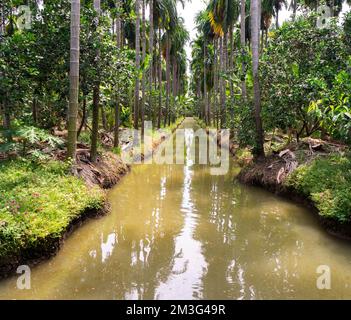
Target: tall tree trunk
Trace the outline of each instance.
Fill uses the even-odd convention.
[[[7,93],[6,92],[2,100],[3,116],[3,124],[4,128],[7,132],[6,133],[7,140],[8,142],[12,142],[11,123],[11,116],[8,101],[7,97]]]
[[[233,25],[231,25],[229,31],[230,48],[229,59],[229,69],[231,74],[233,73],[234,65],[234,50],[233,31]],[[234,103],[232,103],[234,94],[234,85],[232,80],[231,79],[229,85],[230,93],[230,97],[229,101],[231,101],[230,106],[230,116],[232,120],[234,117]]]
[[[135,36],[136,34],[135,42],[136,40],[135,47],[136,58],[135,63],[136,70],[135,85],[135,91],[134,112],[134,128],[138,130],[139,114],[139,99],[140,83],[139,79],[140,67],[140,0],[136,0],[135,5],[136,15],[136,19]]]
[[[252,54],[252,65],[254,88],[254,109],[255,113],[256,133],[256,137],[255,156],[259,158],[264,157],[263,134],[263,130],[261,116],[261,99],[260,94],[259,73],[258,75],[259,67],[259,44],[260,38],[259,34],[260,30],[261,8],[261,0],[251,0],[251,32]]]
[[[119,133],[120,111],[120,102],[119,83],[119,79],[117,79],[116,89],[116,97],[114,115],[114,120],[115,124],[114,129],[114,146],[116,149],[119,145]],[[122,30],[121,19],[119,11],[121,7],[121,0],[117,0],[116,4],[117,12],[118,10],[116,21],[116,43],[118,51],[118,55],[120,51],[122,46]]]
[[[166,30],[166,114],[164,120],[164,126],[166,127],[168,123],[169,125],[170,119],[170,87],[171,83],[170,70],[170,41],[169,34]]]
[[[207,85],[207,42],[205,38],[204,40],[203,49],[204,61],[203,59],[204,69],[204,76],[203,74],[204,79],[203,83],[204,95],[203,94],[204,100],[204,119],[206,124],[208,125],[208,104]]]
[[[79,89],[79,65],[80,43],[80,0],[71,0],[71,15],[70,54],[70,80],[69,99],[68,122],[68,130],[67,153],[67,158],[72,159],[75,163],[76,159],[77,126],[78,105]]]
[[[97,78],[94,85],[93,90],[93,103],[92,122],[91,145],[91,153],[90,155],[92,163],[96,163],[97,159],[98,132],[99,128],[99,115],[100,93],[100,87],[99,70],[97,70]],[[96,26],[97,29],[99,25],[99,18],[100,14],[101,4],[100,0],[94,0],[94,8],[96,11],[98,16]],[[95,65],[97,69],[98,68],[100,56],[99,48],[96,53]]]
[[[153,17],[154,13],[154,0],[150,0],[149,3],[149,10],[150,14],[149,19],[150,28],[149,35],[149,49],[150,61],[149,88],[149,100],[150,120],[153,113],[153,94],[152,96],[153,89],[152,91],[153,81],[154,61],[154,21]]]
[[[81,123],[78,130],[77,135],[77,139],[79,139],[79,137],[83,128],[86,123],[87,115],[87,102],[86,95],[84,95],[83,98],[83,105],[82,116]]]
[[[0,35],[3,35],[5,30],[5,23],[4,10],[4,6],[2,1],[0,4]]]
[[[99,123],[99,111],[100,95],[99,84],[98,84],[94,86],[93,91],[93,103],[92,118],[92,122],[91,143],[91,162],[96,163],[97,159],[97,143],[98,139]]]
[[[37,125],[38,121],[38,100],[36,95],[34,93],[32,104],[32,116],[34,124]]]
[[[116,100],[114,118],[115,125],[114,130],[114,146],[115,148],[119,146],[119,134],[120,116],[120,97],[118,92],[116,95]]]
[[[234,49],[233,32],[233,25],[231,25],[229,31],[230,48],[229,61],[229,68],[232,73],[234,66]],[[233,81],[230,81],[230,93],[232,99],[234,92],[234,88]]]
[[[172,89],[173,93],[172,96],[173,106],[172,106],[175,113],[177,107],[176,105],[177,87],[177,78],[178,80],[177,73],[177,62],[176,57],[173,57],[173,68],[172,72],[173,78],[172,83],[173,87]]]
[[[224,64],[223,41],[223,37],[221,37],[219,41],[220,41],[220,47],[219,60],[220,58],[219,67],[219,77],[220,97],[220,114],[221,126],[223,126],[223,122],[224,102],[224,93],[225,95],[224,88],[224,83],[222,73],[224,69]]]
[[[158,116],[158,128],[162,127],[161,126],[162,107],[162,51],[161,36],[162,30],[161,32],[161,27],[159,27],[159,68],[158,73],[159,71],[159,77],[158,75],[159,81],[159,97]]]
[[[146,25],[145,8],[146,4],[145,0],[142,0],[142,60],[144,65],[145,65],[146,53]],[[142,91],[141,112],[141,134],[143,138],[144,136],[144,131],[145,111],[145,102],[146,96],[145,98],[146,84],[146,72],[147,71],[143,70],[142,79]]]
[[[240,32],[240,36],[241,48],[242,56],[246,56],[246,26],[245,22],[246,16],[246,0],[241,0],[241,15]],[[244,61],[243,61],[241,66],[242,72],[242,76],[243,78],[241,84],[242,94],[242,98],[244,102],[246,99],[247,94],[245,76],[246,78],[246,65]]]
[[[155,48],[154,53],[154,73],[153,77],[154,87],[154,92],[157,92],[158,80],[158,70],[157,53]],[[153,98],[154,103],[153,114],[153,122],[155,125],[156,127],[157,123],[157,118],[158,110],[156,101]],[[156,33],[155,31],[155,35],[156,37]],[[157,42],[156,40],[155,44],[156,46],[156,42]]]
[[[223,81],[223,92],[224,90],[223,97],[222,112],[222,116],[221,123],[223,129],[226,124],[226,96],[227,82],[224,78]],[[225,72],[227,71],[228,53],[228,42],[227,33],[226,33],[223,38],[223,71],[221,72]]]
[[[108,127],[106,114],[105,109],[103,104],[100,105],[101,114],[102,124],[105,131],[108,131]]]
[[[213,73],[214,77],[214,85],[213,92],[214,98],[213,96],[213,101],[214,111],[213,109],[214,115],[214,120],[218,119],[217,115],[218,99],[217,101],[218,95],[218,39],[215,38],[213,41],[214,42],[213,47],[214,45],[214,64],[213,69],[214,69]]]

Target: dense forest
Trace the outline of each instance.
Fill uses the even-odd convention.
[[[279,11],[288,4],[283,1],[262,1],[257,8],[248,2],[224,1],[210,1],[206,10],[199,12],[196,21],[199,35],[192,43],[191,78],[187,77],[187,59],[185,49],[189,34],[177,12],[177,1],[93,1],[72,2],[72,9],[69,1],[28,1],[31,13],[30,29],[20,26],[25,13],[15,9],[22,1],[1,1],[1,109],[3,141],[1,151],[8,152],[21,148],[13,137],[48,140],[53,143],[59,141],[46,135],[68,128],[68,155],[74,159],[75,136],[91,144],[91,161],[96,161],[101,131],[113,132],[114,147],[118,147],[118,129],[121,125],[139,128],[146,119],[152,121],[156,127],[167,126],[181,115],[195,113],[208,124],[215,123],[218,128],[230,128],[237,133],[242,144],[254,145],[258,155],[263,155],[263,132],[278,129],[287,131],[297,139],[304,136],[326,136],[346,142],[350,141],[349,77],[350,57],[350,14],[338,20],[343,1],[335,2],[327,27],[319,26],[318,2],[294,2],[292,20],[279,26]],[[296,16],[297,7],[302,14]],[[149,14],[146,18],[146,7]]]
[[[321,215],[343,224],[350,222],[351,196],[351,165],[349,148],[351,143],[351,14],[348,0],[290,0],[209,0],[196,17],[196,38],[192,40],[178,9],[187,7],[187,0],[0,0],[0,241],[0,267],[27,248],[52,246],[53,239],[59,238],[72,221],[88,209],[101,210],[107,197],[100,187],[108,188],[115,183],[101,179],[117,167],[125,173],[129,168],[118,158],[125,143],[124,128],[140,129],[143,137],[145,121],[152,121],[155,137],[164,128],[175,129],[183,117],[195,117],[204,128],[229,129],[236,159],[251,166],[243,170],[242,181],[261,184],[271,190],[274,183],[296,191],[312,201]],[[284,8],[291,14],[281,24],[280,15]],[[267,171],[274,173],[272,180],[266,179]],[[284,160],[285,168],[277,167],[276,163]],[[191,43],[191,62],[186,48]]]

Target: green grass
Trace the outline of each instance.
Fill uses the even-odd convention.
[[[334,219],[341,223],[350,222],[351,218],[351,154],[347,155],[332,155],[326,158],[319,158],[310,163],[302,165],[287,178],[285,184],[292,187],[300,193],[310,198],[315,204],[321,216]]]
[[[73,219],[88,209],[100,209],[104,203],[104,194],[98,187],[90,189],[86,187],[83,181],[69,174],[69,165],[61,162],[51,161],[44,164],[38,164],[22,159],[0,163],[0,258],[11,254],[15,254],[24,249],[35,247],[38,242],[46,239],[59,237]]]

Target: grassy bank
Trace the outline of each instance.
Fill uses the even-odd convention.
[[[88,188],[84,181],[69,174],[69,164],[57,161],[51,161],[41,164],[22,159],[0,162],[0,261],[10,255],[16,255],[25,250],[35,249],[38,245],[44,243],[46,238],[60,238],[72,221],[88,210],[98,210],[103,207],[105,200],[104,192],[98,187]]]
[[[347,223],[351,222],[351,155],[332,154],[324,158],[320,158],[308,163],[300,165],[295,171],[290,174],[284,182],[284,185],[295,190],[299,193],[307,197],[312,201],[322,217],[329,218],[341,223]]]
[[[300,199],[314,207],[323,222],[327,222],[328,228],[332,225],[333,232],[344,236],[351,237],[351,154],[349,150],[346,146],[334,145],[324,141],[312,139],[284,146],[270,154],[263,160],[257,162],[253,162],[243,168],[239,176],[239,181],[249,184],[259,185],[270,191],[287,196],[294,199]]]
[[[55,159],[65,159],[65,151],[56,150],[43,161],[30,156],[25,158],[18,156],[11,160],[0,161],[0,278],[11,274],[19,264],[27,263],[34,264],[53,255],[60,249],[62,241],[72,228],[76,226],[87,217],[105,211],[106,199],[106,193],[102,189],[108,189],[117,184],[124,175],[129,172],[130,168],[119,156],[101,147],[97,162],[93,164],[90,160],[89,149],[82,149],[77,158],[77,163],[74,167],[76,173],[72,176],[70,163]],[[167,136],[163,130],[153,130],[154,150]],[[172,132],[181,124],[184,118],[179,118],[176,122],[164,128]]]

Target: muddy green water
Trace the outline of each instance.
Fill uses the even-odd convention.
[[[132,171],[109,195],[112,206],[112,213],[100,219],[87,222],[70,237],[56,257],[32,269],[30,290],[17,290],[16,277],[0,282],[0,299],[208,299],[228,299],[351,298],[351,243],[338,240],[328,235],[319,227],[315,217],[302,207],[273,195],[258,188],[242,186],[232,179],[239,170],[232,161],[230,171],[226,176],[211,176],[208,167],[187,161],[185,165],[147,165],[135,166]],[[331,272],[331,290],[318,290],[316,283],[319,276],[317,269],[319,265],[329,265]],[[193,119],[186,119],[183,126],[190,128],[196,127]]]

